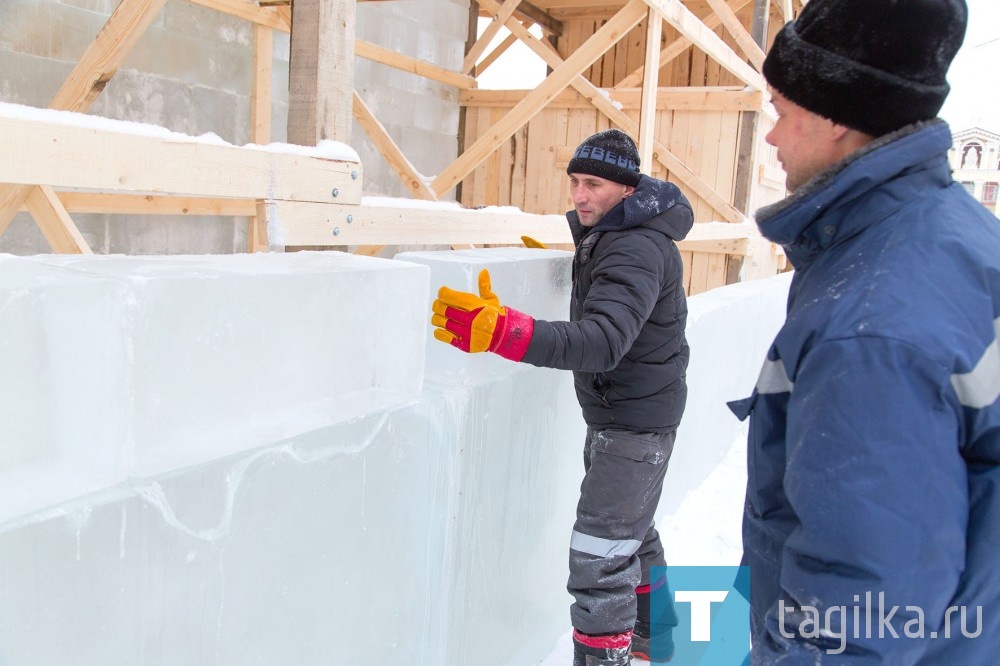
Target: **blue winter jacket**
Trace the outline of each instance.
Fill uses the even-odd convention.
[[[980,665],[1000,663],[1000,343],[1000,222],[952,180],[946,157],[952,141],[948,125],[938,121],[908,127],[873,143],[786,200],[757,213],[762,234],[783,246],[796,269],[788,301],[787,320],[771,346],[753,396],[731,405],[741,419],[749,415],[748,481],[743,530],[745,561],[751,568],[752,664],[917,664]]]

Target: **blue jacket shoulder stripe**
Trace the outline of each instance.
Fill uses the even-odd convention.
[[[995,338],[989,345],[974,368],[969,373],[957,373],[951,376],[951,383],[962,405],[970,408],[979,409],[991,405],[1000,395],[1000,342]],[[994,330],[1000,339],[1000,319],[994,319]]]
[[[759,394],[773,394],[791,392],[794,387],[794,383],[789,379],[782,360],[768,360],[764,362],[756,385],[756,389]]]

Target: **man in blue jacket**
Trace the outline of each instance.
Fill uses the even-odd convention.
[[[951,179],[947,156],[952,143],[950,128],[936,116],[948,92],[945,74],[964,37],[968,11],[963,0],[810,0],[799,17],[780,31],[763,67],[779,118],[767,137],[785,168],[790,197],[756,213],[762,235],[782,245],[795,268],[785,323],[771,346],[752,397],[731,405],[740,418],[750,417],[747,494],[743,530],[745,563],[749,565],[753,664],[996,664],[1000,634],[1000,333],[1000,223]]]
[[[513,361],[574,371],[575,388],[588,429],[584,449],[585,474],[570,544],[568,589],[575,599],[570,611],[574,634],[574,666],[626,666],[633,651],[662,664],[672,653],[671,631],[678,621],[669,607],[661,617],[651,617],[650,593],[666,584],[666,579],[650,580],[650,568],[665,565],[663,548],[653,522],[677,428],[685,406],[688,347],[684,334],[687,311],[681,257],[674,241],[683,239],[694,223],[691,207],[676,185],[640,174],[638,151],[630,136],[611,128],[589,137],[577,148],[567,167],[574,209],[566,213],[576,247],[569,321],[541,321],[502,305],[491,289],[487,271],[480,273],[479,296],[442,287],[433,306],[434,337],[466,352],[490,351]]]

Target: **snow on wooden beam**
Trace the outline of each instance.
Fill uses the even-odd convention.
[[[359,161],[323,158],[319,149],[284,148],[239,147],[201,140],[150,126],[148,135],[95,127],[0,114],[0,144],[18,159],[0,160],[0,183],[21,184],[104,191],[230,198],[289,199],[304,201],[357,203],[361,198],[362,170]],[[105,122],[115,128],[114,121],[83,116],[94,122]],[[60,116],[80,115],[63,112]]]

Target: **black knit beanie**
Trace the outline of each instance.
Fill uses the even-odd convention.
[[[617,129],[609,129],[597,133],[584,140],[576,150],[568,165],[567,174],[577,173],[593,175],[618,183],[635,187],[640,182],[639,157],[635,143],[627,134]]]
[[[772,87],[797,105],[844,126],[878,137],[915,122],[936,118],[950,89],[946,81],[946,73],[964,38],[967,21],[967,8],[964,0],[809,0],[796,20],[785,25],[778,34],[763,66],[764,77]]]

